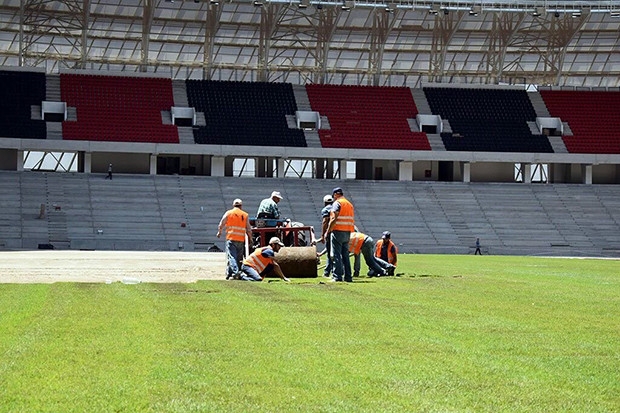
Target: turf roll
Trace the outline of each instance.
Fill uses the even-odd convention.
[[[316,248],[312,246],[310,247],[282,247],[275,257],[275,260],[280,266],[285,276],[292,278],[317,278],[317,265]]]

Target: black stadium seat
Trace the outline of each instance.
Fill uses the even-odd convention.
[[[536,121],[536,114],[525,90],[516,90],[441,88],[425,87],[424,91],[433,114],[440,115],[444,120],[448,120],[452,129],[451,133],[443,132],[441,136],[446,149],[450,151],[516,152],[532,152],[549,153],[553,152],[550,142],[545,136],[532,134],[527,123]]]
[[[294,115],[297,109],[291,83],[258,83],[227,81],[187,80],[186,84],[189,105],[196,108],[196,112],[204,112],[206,125],[194,127],[194,140],[199,144],[306,147],[304,132],[298,129],[290,129],[287,124],[286,115]]]
[[[40,107],[46,96],[45,74],[36,72],[6,71],[0,70],[0,137],[6,137],[28,139],[46,139],[46,125],[44,120],[31,120],[31,109],[33,105]]]

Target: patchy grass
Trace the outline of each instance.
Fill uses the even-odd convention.
[[[102,284],[0,285],[0,412],[148,412],[263,411],[346,412],[409,411],[440,412],[612,412],[620,410],[620,261],[481,256],[399,255],[399,277],[357,279],[353,284],[325,283],[323,278],[268,283],[213,281],[190,284]]]

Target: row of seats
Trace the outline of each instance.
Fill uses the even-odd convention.
[[[446,150],[455,151],[523,152],[537,152],[548,153],[553,152],[550,142],[545,136],[531,133],[527,122],[535,122],[537,115],[525,90],[514,90],[442,88],[424,87],[424,92],[432,112],[449,121],[453,133],[442,133],[441,136]]]
[[[31,120],[31,106],[36,105],[40,106],[46,95],[45,73],[0,70],[0,136],[5,137],[27,139],[46,139],[46,125],[43,120]]]
[[[174,104],[171,79],[138,78],[68,74],[61,74],[61,96],[68,106],[76,108],[77,121],[63,121],[63,138],[69,140],[77,140],[166,143],[179,143],[178,131],[175,126],[162,124],[162,111],[169,111]]]
[[[382,87],[319,85],[314,84],[305,86],[312,109],[327,117],[331,129],[318,131],[322,147],[339,148],[403,149],[412,150],[430,150],[431,148],[425,133],[411,131],[408,120],[416,117],[418,111],[409,89],[402,87]]]
[[[74,74],[61,74],[60,79],[61,99],[76,110],[77,121],[64,121],[62,131],[64,139],[73,140],[178,143],[178,127],[164,124],[162,112],[169,111],[174,102],[171,79]],[[194,143],[306,147],[304,132],[289,127],[287,120],[295,114],[297,105],[291,84],[284,83],[186,80],[185,85],[189,105],[205,115],[206,126],[194,126]],[[305,87],[312,109],[327,117],[331,129],[319,131],[321,146],[328,148],[350,148],[431,150],[426,133],[411,131],[409,123],[419,113],[409,88],[402,87],[341,86],[309,84]],[[521,90],[424,87],[424,94],[432,112],[449,121],[453,132],[440,134],[447,151],[531,152],[553,152],[548,137],[531,133],[528,123],[534,122],[537,117],[527,92]],[[562,136],[567,149],[573,153],[620,153],[620,117],[617,110],[620,103],[620,92],[562,91],[541,90],[540,94],[551,115],[569,123],[573,136]],[[33,109],[46,99],[46,78],[44,73],[0,70],[0,136],[29,139],[45,139],[46,122],[33,119]]]
[[[616,154],[620,153],[620,92],[611,92],[595,91],[591,92],[575,91],[563,91],[541,90],[540,93],[551,116],[559,117],[564,121],[568,122],[572,132],[573,136],[563,136],[563,140],[569,152],[580,153],[603,153]]]
[[[282,146],[307,147],[303,131],[288,127],[286,115],[295,115],[297,108],[291,83],[255,83],[228,81],[186,80],[186,87],[189,105],[193,107],[199,112],[204,112],[206,125],[193,128],[195,143],[200,144]]]

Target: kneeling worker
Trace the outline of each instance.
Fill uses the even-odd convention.
[[[395,244],[391,239],[391,233],[388,231],[384,231],[382,234],[382,239],[378,241],[375,247],[375,256],[387,262],[393,266],[391,270],[389,275],[394,275],[394,271],[397,265],[397,260],[398,250]]]
[[[360,266],[360,252],[364,257],[365,262],[369,270],[368,275],[369,277],[393,274],[395,267],[387,262],[373,255],[374,247],[374,242],[371,237],[359,232],[352,232],[350,235],[349,248],[349,252],[354,254],[354,276],[359,276]]]
[[[260,248],[258,248],[244,260],[241,269],[241,279],[247,281],[262,281],[266,273],[267,274],[272,270],[284,281],[288,282],[290,280],[285,277],[278,263],[274,261],[275,255],[280,249],[284,245],[278,237],[272,237],[269,242],[269,246]]]

